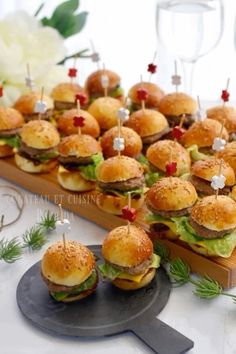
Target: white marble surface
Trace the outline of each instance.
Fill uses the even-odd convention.
[[[22,316],[16,304],[15,293],[18,282],[28,268],[40,259],[48,245],[56,240],[57,236],[53,233],[50,237],[50,241],[46,244],[42,250],[32,253],[25,253],[22,259],[13,264],[7,264],[0,261],[0,354],[7,354],[83,354],[87,353],[116,354],[124,353],[131,354],[151,353],[147,346],[133,335],[129,333],[99,340],[64,339],[48,335],[29,324]],[[192,293],[192,287],[187,285],[180,288],[173,289],[166,307],[159,315],[160,319],[195,341],[195,348],[188,353],[201,354],[236,354],[236,306],[230,298],[224,297],[209,301],[197,299]],[[19,236],[29,227],[34,225],[43,210],[56,211],[56,206],[33,195],[24,190],[20,190],[24,193],[27,202],[21,219],[14,225],[3,230],[0,234],[0,238],[4,237],[10,239],[15,236]],[[89,222],[70,213],[66,216],[70,218],[72,225],[71,238],[87,244],[101,243],[106,231]],[[8,213],[14,213],[12,205],[0,196],[0,215],[4,212],[9,217]],[[7,181],[0,179],[0,186],[11,185]],[[4,191],[0,187],[0,195]],[[236,292],[233,288],[231,292]]]

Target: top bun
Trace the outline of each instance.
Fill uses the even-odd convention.
[[[176,211],[192,207],[196,202],[198,197],[195,189],[193,185],[188,181],[180,179],[176,177],[168,177],[160,180],[155,183],[148,191],[146,195],[146,200],[147,206],[154,210],[169,211]]]
[[[211,119],[219,121],[221,123],[225,122],[224,123],[225,128],[226,128],[229,133],[235,133],[236,131],[236,110],[234,107],[224,106],[224,108],[221,104],[221,106],[217,106],[209,109],[207,111],[207,117]]]
[[[90,74],[87,79],[85,85],[86,90],[88,91],[90,95],[96,94],[100,94],[103,95],[104,93],[104,89],[101,84],[101,76],[103,75],[107,75],[109,79],[109,82],[108,91],[114,88],[118,85],[119,85],[121,80],[119,75],[114,72],[110,70],[104,69],[106,70],[98,70]]]
[[[226,179],[225,184],[227,186],[233,186],[235,183],[235,174],[233,168],[227,163],[225,161],[221,159],[217,159],[214,157],[203,160],[200,160],[196,162],[192,165],[191,170],[192,175],[196,176],[205,180],[211,182],[213,176],[218,175],[220,166],[221,164],[221,174],[223,174],[224,175]]]
[[[58,146],[58,151],[61,156],[66,156],[87,157],[102,151],[99,143],[94,138],[89,135],[81,134],[80,135],[76,134],[75,135],[71,135],[67,137],[63,138]]]
[[[170,149],[172,152],[172,158],[177,164],[177,170],[174,176],[180,176],[190,171],[191,161],[190,156],[187,150],[181,145],[177,142],[170,140],[161,140],[151,145],[148,149],[146,156],[149,162],[160,170],[162,171],[166,171],[166,165],[169,161],[170,157]]]
[[[58,285],[73,286],[79,285],[89,278],[95,266],[95,260],[92,252],[85,246],[76,241],[67,240],[65,249],[62,241],[57,242],[48,248],[44,255],[42,259],[41,265],[42,275],[50,281]]]
[[[121,156],[115,156],[108,159],[100,163],[97,169],[97,180],[101,182],[108,183],[112,182],[125,181],[129,179],[142,177],[144,172],[142,166],[139,162],[134,159],[127,156]]]
[[[52,124],[47,121],[43,120],[32,120],[34,121],[30,121],[23,126],[20,134],[23,142],[27,145],[33,148],[40,149],[47,149],[52,148],[58,145],[60,140],[60,137],[57,130],[56,129]]]
[[[219,136],[222,126],[219,122],[212,119],[206,119],[202,122],[195,122],[183,135],[181,139],[181,141],[186,147],[190,147],[190,146],[195,144],[199,147],[209,147],[213,144],[215,137]],[[227,129],[223,128],[222,138],[226,140],[228,140],[228,134]]]
[[[164,91],[159,87],[156,84],[148,82],[140,82],[131,87],[129,91],[128,95],[132,102],[137,104],[141,104],[137,96],[137,93],[138,89],[143,88],[147,90],[148,94],[148,96],[145,102],[146,107],[153,108],[158,108],[159,106],[160,101],[164,95]]]
[[[74,126],[74,118],[77,114],[77,109],[72,109],[65,111],[59,118],[57,122],[58,129],[62,134],[67,135],[76,134],[78,130],[78,128]],[[100,129],[99,125],[97,121],[91,114],[84,110],[80,109],[79,115],[86,119],[84,121],[84,125],[81,129],[82,134],[86,134],[90,135],[95,138],[97,138],[100,134]]]
[[[121,127],[120,132],[121,137],[124,138],[125,143],[125,147],[123,151],[121,151],[121,154],[127,156],[131,157],[135,157],[141,153],[142,149],[142,141],[140,137],[134,130],[127,127]],[[105,132],[101,139],[101,145],[105,158],[111,157],[117,155],[117,151],[113,149],[113,145],[114,137],[115,139],[118,135],[118,127],[114,127]]]
[[[15,102],[14,107],[16,109],[24,115],[35,113],[35,105],[37,101],[41,100],[41,93],[37,92],[30,92],[24,95],[23,95]],[[44,94],[43,99],[47,106],[47,110],[52,109],[54,108],[53,101],[50,97]]]
[[[85,90],[80,86],[78,84],[72,83],[63,83],[59,84],[52,90],[51,95],[54,101],[59,101],[63,102],[74,103],[75,101],[75,95],[80,93],[85,94]]]
[[[216,199],[215,195],[214,195],[202,198],[192,209],[191,214],[191,218],[197,223],[211,230],[217,231],[221,231],[236,228],[236,202],[228,196],[218,195]]]
[[[160,113],[154,110],[148,109],[144,109],[146,110],[140,110],[136,111],[131,114],[129,119],[125,125],[129,127],[136,131],[141,137],[142,138],[160,133],[169,127],[168,123],[165,117]]]
[[[114,98],[107,96],[109,97],[101,97],[93,101],[93,103],[89,106],[88,111],[89,113],[95,117],[102,130],[107,130],[117,125],[117,113],[118,109],[122,107],[122,105],[120,101]]]
[[[24,119],[21,113],[17,111],[18,110],[12,108],[0,107],[0,130],[9,130],[19,128],[24,124]]]
[[[184,93],[176,92],[165,95],[164,97],[163,97],[159,105],[159,111],[166,116],[179,116],[185,113],[186,114],[195,114],[197,110],[197,102],[190,96]]]
[[[130,225],[130,234],[127,233],[127,226],[121,226],[114,229],[107,235],[103,242],[102,249],[102,254],[105,260],[115,265],[125,267],[133,267],[141,264],[145,261],[151,258],[153,253],[153,245],[151,241],[145,231],[133,225]]]
[[[217,158],[222,158],[234,169],[235,175],[236,173],[236,141],[234,141],[227,144],[226,145],[224,150],[216,153]]]

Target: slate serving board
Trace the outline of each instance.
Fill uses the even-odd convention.
[[[166,304],[168,300],[171,286],[168,276],[163,267],[159,268],[154,279],[148,287],[132,292],[125,292],[118,289],[107,282],[100,281],[96,292],[84,299],[78,302],[66,304],[57,302],[50,297],[46,286],[41,278],[40,271],[40,262],[37,262],[23,275],[18,285],[16,295],[18,305],[22,313],[32,324],[49,333],[59,335],[85,337],[98,337],[119,334],[124,332],[131,331],[157,353],[162,354],[178,354],[186,352],[193,347],[193,342],[181,334],[158,319],[156,317]],[[88,246],[98,258],[98,263],[102,261],[101,252],[101,245]]]

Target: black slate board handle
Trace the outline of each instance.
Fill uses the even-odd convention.
[[[193,341],[192,341],[174,329],[169,326],[158,319],[154,318],[153,320],[138,323],[130,330],[143,341],[152,349],[158,354],[179,354],[184,353],[191,349],[194,345]]]

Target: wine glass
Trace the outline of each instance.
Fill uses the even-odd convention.
[[[222,0],[159,0],[156,9],[156,24],[157,36],[161,43],[177,57],[182,62],[183,68],[185,87],[186,92],[191,94],[192,88],[193,71],[197,60],[208,53],[217,46],[222,36],[224,24],[224,9]]]

